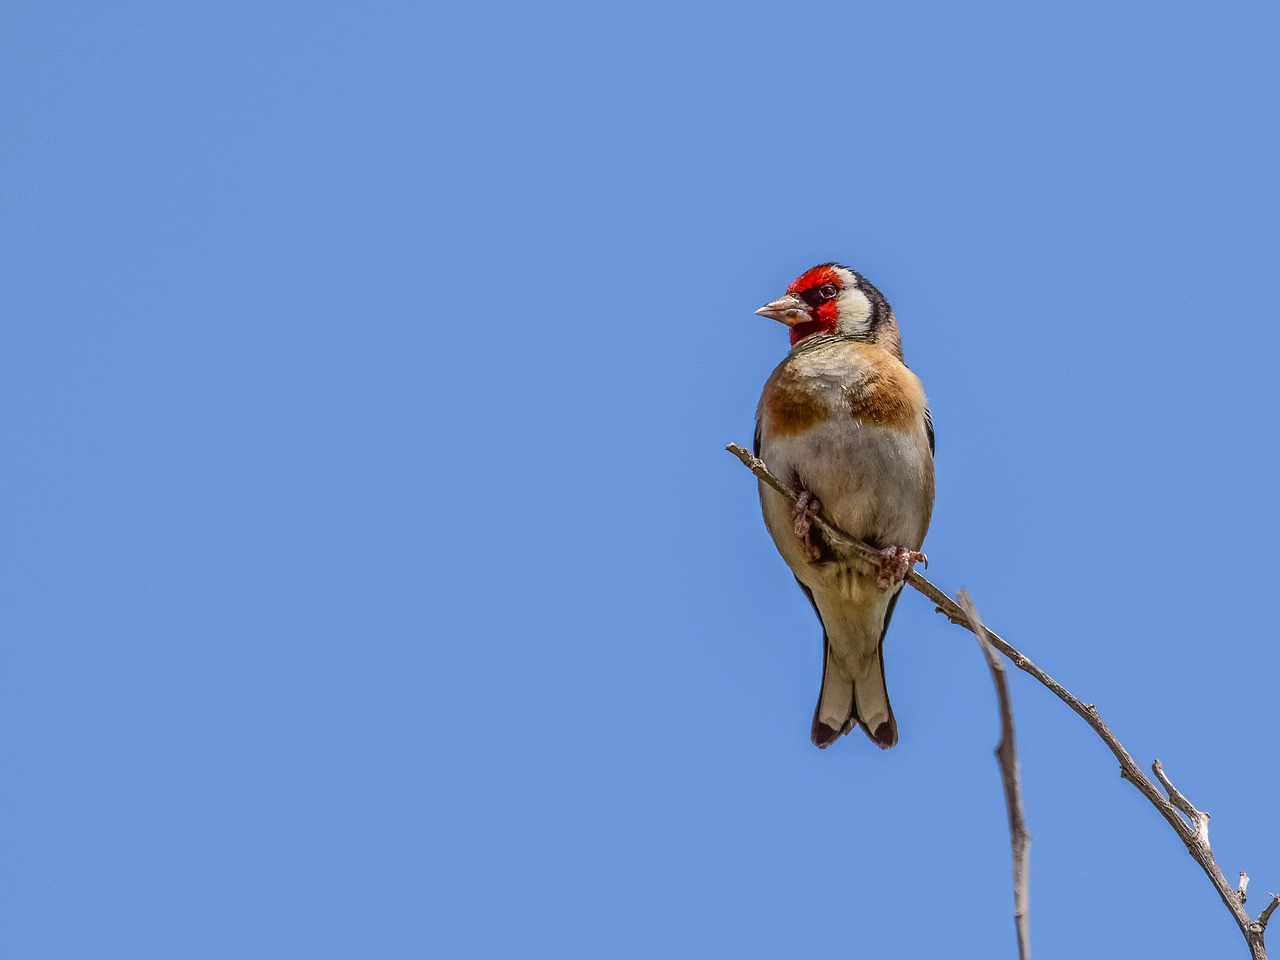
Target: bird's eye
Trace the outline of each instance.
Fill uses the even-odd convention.
[[[824,284],[818,288],[818,292],[824,300],[834,299],[837,295],[838,291],[836,286],[832,284]]]

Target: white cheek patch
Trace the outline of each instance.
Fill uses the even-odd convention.
[[[854,336],[864,336],[869,332],[872,313],[872,306],[869,300],[861,290],[855,287],[844,289],[837,302],[838,312],[838,332],[843,335]]]

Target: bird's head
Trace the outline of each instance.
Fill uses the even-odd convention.
[[[900,356],[901,349],[895,319],[887,301],[877,289],[855,271],[836,263],[827,263],[809,269],[790,284],[784,296],[759,308],[756,313],[779,321],[790,327],[790,339],[793,346],[815,335],[824,334],[880,344]]]

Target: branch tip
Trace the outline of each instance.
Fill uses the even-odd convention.
[[[1030,960],[1029,907],[1029,855],[1030,837],[1025,825],[1016,742],[1013,710],[1006,673],[968,591],[963,588],[956,593],[959,603],[977,640],[989,668],[996,691],[1001,729],[1000,740],[994,751],[1001,773],[1007,811],[1013,866],[1013,880],[1015,903],[1014,919],[1020,960]]]

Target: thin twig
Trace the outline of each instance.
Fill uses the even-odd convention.
[[[1102,720],[1095,706],[1081,701],[1019,651],[994,632],[984,628],[988,642],[1019,669],[1035,678],[1085,721],[1101,739],[1119,763],[1122,778],[1130,782],[1156,809],[1176,833],[1210,881],[1240,929],[1251,951],[1252,960],[1266,960],[1263,936],[1266,924],[1276,907],[1274,902],[1255,920],[1249,916],[1215,860],[1207,840],[1207,825],[1203,830],[1183,817],[1183,812],[1171,798],[1175,796],[1185,798],[1168,782],[1170,800],[1164,797]],[[906,582],[934,603],[938,611],[952,622],[976,633],[978,629],[957,603],[913,569],[907,574]],[[881,558],[879,552],[836,527],[819,514],[812,519],[830,544],[876,564]],[[794,503],[797,494],[771,474],[764,462],[737,444],[731,443],[725,448],[733,454],[765,484]],[[1197,810],[1187,802],[1187,807],[1207,820],[1208,814]],[[1159,776],[1167,782],[1161,767]]]
[[[1029,857],[1030,837],[1025,825],[1012,703],[1005,670],[990,641],[985,627],[968,592],[962,589],[956,595],[970,623],[975,627],[974,632],[990,670],[997,695],[1001,728],[1001,737],[995,752],[1000,767],[1008,817],[1012,855],[1015,910],[1014,917],[1020,960],[1031,960],[1029,926]]]

